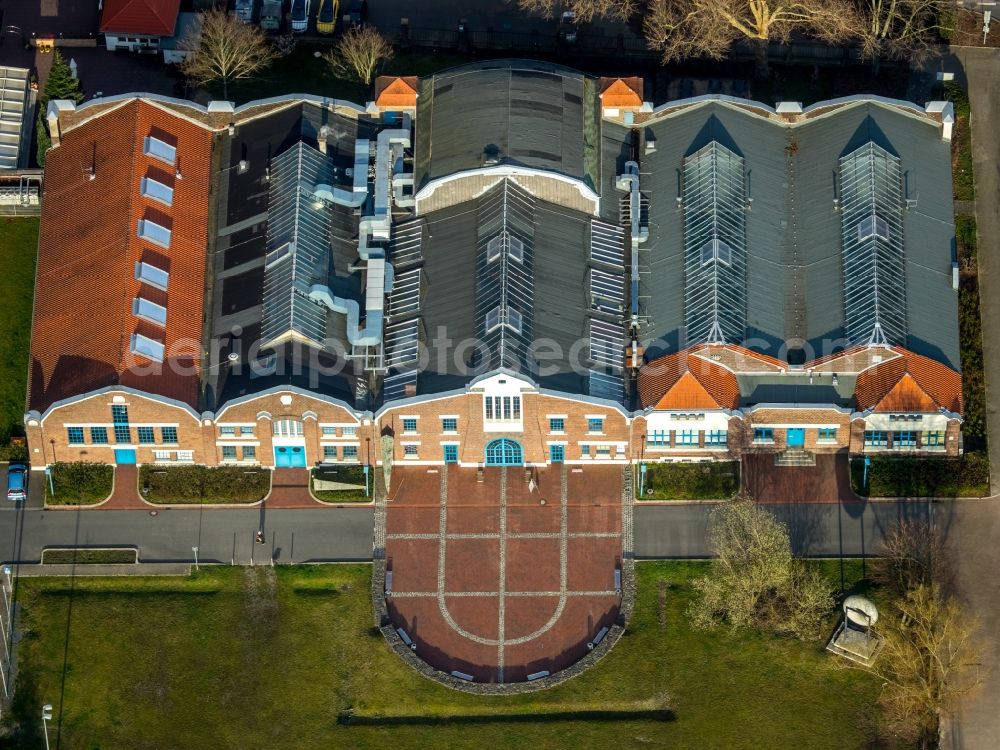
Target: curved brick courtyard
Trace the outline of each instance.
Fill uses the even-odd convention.
[[[620,598],[616,573],[622,566],[622,470],[620,466],[591,466],[584,470],[558,465],[537,469],[486,467],[480,478],[476,469],[403,467],[395,469],[386,515],[386,560],[392,587],[386,603],[394,627],[404,629],[422,660],[445,673],[459,672],[479,682],[520,682],[539,672],[555,673],[581,658],[602,628],[610,626],[618,613]]]

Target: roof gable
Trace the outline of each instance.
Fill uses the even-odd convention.
[[[400,77],[380,76],[376,82],[376,92],[375,105],[381,108],[402,107],[408,108],[416,107],[418,79],[416,76],[406,76]]]
[[[602,106],[615,108],[641,107],[643,103],[642,94],[643,88],[642,79],[637,77],[612,79],[602,79],[602,91],[601,96]]]
[[[173,36],[177,22],[180,0],[106,0],[101,18],[100,29],[101,33],[125,33],[158,36]]]
[[[654,407],[659,410],[692,409],[717,409],[722,407],[699,380],[689,371],[683,374],[668,390]]]
[[[910,373],[905,373],[892,388],[874,407],[875,412],[913,412],[924,413],[937,411],[939,407],[935,401],[917,382]]]
[[[896,346],[893,350],[899,356],[868,368],[859,375],[855,387],[857,406],[859,410],[891,411],[914,411],[935,412],[941,409],[962,414],[962,375],[941,363],[924,356],[913,353]]]
[[[683,351],[662,357],[645,365],[640,371],[638,387],[642,406],[660,409],[735,409],[739,403],[739,387],[735,374],[725,367],[697,356],[690,356],[690,351]]]

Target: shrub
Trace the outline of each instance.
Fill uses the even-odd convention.
[[[969,452],[958,458],[930,457],[872,457],[868,473],[868,495],[875,497],[946,497],[979,496],[989,493],[989,460],[985,452]],[[854,459],[852,463],[852,479],[855,490],[861,494],[863,477],[863,459]]]
[[[43,478],[45,482],[46,501],[52,504],[91,504],[103,501],[111,494],[113,487],[114,468],[106,464],[87,462],[58,462],[51,466],[51,477],[54,495],[50,494],[49,482]]]
[[[647,464],[646,472],[645,491],[640,499],[657,500],[715,499],[726,499],[735,496],[739,486],[739,463],[734,461],[725,462],[671,463]]]
[[[235,466],[207,467],[195,465],[173,466],[147,465],[140,468],[140,487],[149,491],[144,493],[148,501],[166,503],[200,503],[257,502],[267,495],[270,487],[270,472],[265,469]]]

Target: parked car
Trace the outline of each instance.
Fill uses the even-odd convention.
[[[342,29],[346,31],[352,28],[358,27],[364,24],[367,14],[367,4],[366,0],[349,0],[342,17]]]
[[[264,0],[262,7],[260,18],[260,26],[263,31],[279,31],[281,24],[283,11],[282,4],[282,0]]]
[[[27,465],[23,463],[12,463],[8,465],[7,484],[7,499],[11,501],[15,501],[25,500],[27,496],[29,469]]]
[[[306,31],[308,27],[310,4],[310,0],[293,0],[291,12],[291,26],[293,33],[302,33]]]
[[[335,28],[339,6],[339,0],[319,0],[317,16],[317,32],[321,34],[332,34]]]
[[[252,23],[254,8],[256,4],[256,0],[236,0],[235,13],[237,19],[244,23]]]

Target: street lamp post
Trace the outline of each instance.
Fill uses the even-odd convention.
[[[196,571],[200,570],[199,569],[198,557],[199,547],[193,545],[192,550],[194,554],[194,559]]]
[[[53,708],[51,704],[45,704],[42,708],[43,731],[44,731],[46,750],[49,750],[49,742],[47,730],[47,722],[52,719],[52,710]]]

